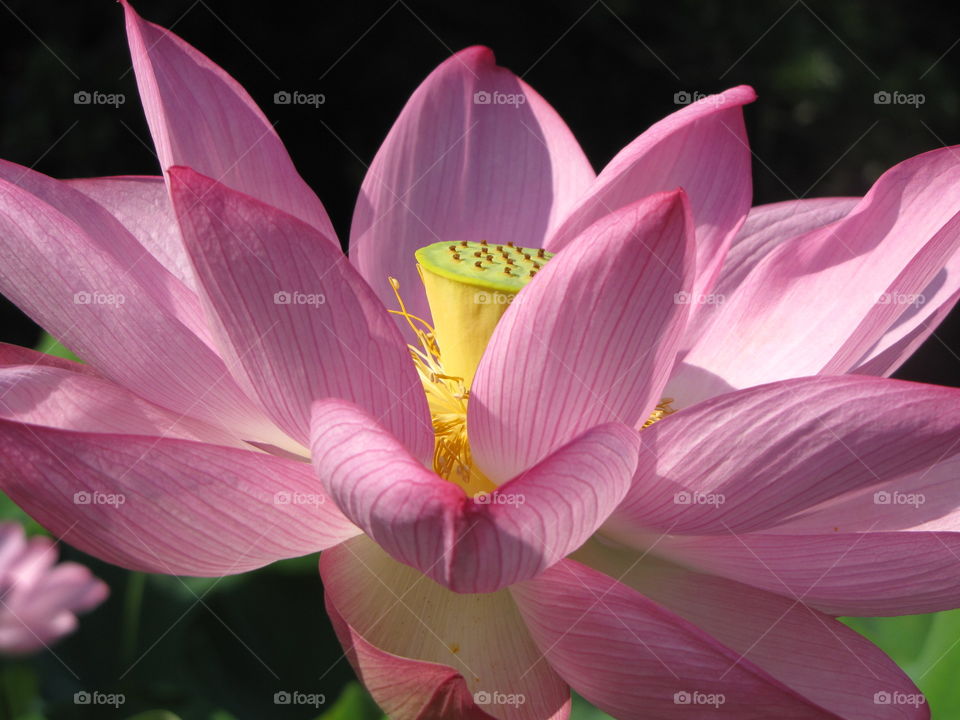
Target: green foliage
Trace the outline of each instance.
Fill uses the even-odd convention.
[[[594,707],[587,701],[578,695],[574,693],[572,707],[571,720],[612,720],[611,716]]]
[[[28,535],[45,534],[43,528],[31,518],[5,494],[0,491],[0,521],[14,521],[22,524],[25,528]]]
[[[380,720],[385,716],[358,682],[351,682],[345,686],[339,698],[326,712],[318,716],[317,720]]]
[[[960,718],[960,685],[956,682],[960,670],[960,609],[933,614],[885,618],[846,618],[844,622],[879,646],[908,674],[926,696],[934,718]]]
[[[66,359],[81,362],[78,357],[58,340],[48,333],[44,332],[35,348],[38,351]]]

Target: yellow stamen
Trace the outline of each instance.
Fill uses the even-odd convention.
[[[391,314],[403,316],[419,341],[420,347],[409,346],[412,358],[425,390],[430,410],[435,437],[433,468],[441,477],[460,486],[471,497],[481,493],[489,493],[495,489],[496,485],[474,466],[467,435],[466,421],[469,393],[461,377],[445,373],[432,326],[424,320],[408,312],[399,293],[399,282],[394,278],[388,278],[401,310],[390,310]]]
[[[409,350],[427,397],[435,438],[433,469],[441,477],[460,486],[470,496],[494,491],[496,485],[474,465],[467,432],[467,408],[470,394],[469,386],[483,350],[507,303],[491,303],[489,293],[474,294],[480,289],[491,290],[512,298],[541,266],[527,253],[523,258],[530,268],[526,277],[511,274],[511,264],[496,262],[504,272],[483,280],[473,274],[482,269],[480,261],[462,271],[449,266],[435,268],[436,255],[425,255],[418,251],[418,269],[426,287],[437,328],[443,320],[446,345],[438,342],[437,331],[430,323],[408,311],[401,297],[399,282],[394,278],[388,278],[400,309],[389,311],[404,318],[417,339],[419,346],[410,345]],[[673,398],[663,398],[642,426],[647,428],[675,411],[671,406]],[[458,246],[436,243],[437,249],[450,253],[444,257],[459,261]],[[454,353],[461,364],[451,369],[445,358],[448,351]],[[551,256],[538,249],[536,257],[546,261]],[[468,307],[450,307],[459,300]],[[460,242],[459,249],[476,245]],[[441,360],[441,346],[445,355]]]
[[[646,420],[641,429],[646,429],[664,417],[677,411],[670,406],[674,399],[672,398],[663,398],[658,404],[647,420]]]

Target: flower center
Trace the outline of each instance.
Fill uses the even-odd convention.
[[[457,243],[435,243],[419,249],[415,254],[434,325],[408,312],[401,297],[399,282],[393,277],[389,279],[400,308],[389,312],[404,317],[420,343],[408,347],[426,393],[435,437],[433,469],[441,477],[460,486],[470,496],[493,491],[497,486],[473,464],[467,430],[467,409],[471,384],[483,353],[501,317],[520,291],[554,254],[541,249],[516,247],[512,243],[493,245],[486,242],[461,241]],[[674,411],[669,398],[661,401],[642,427],[646,428]]]
[[[406,311],[397,279],[389,278],[400,308],[391,312],[405,318],[418,339],[420,346],[410,346],[411,354],[427,396],[435,437],[433,468],[440,476],[461,486],[469,496],[490,492],[497,486],[473,464],[467,432],[467,409],[470,386],[483,353],[498,322],[517,294],[553,254],[541,249],[524,249],[511,244],[495,245],[485,242],[462,241],[456,244],[436,243],[417,250],[416,258],[433,319],[433,325]]]
[[[409,345],[411,355],[427,397],[435,438],[433,469],[440,476],[459,485],[469,495],[490,492],[496,485],[474,467],[467,436],[466,422],[469,393],[461,377],[447,374],[444,370],[434,328],[426,321],[408,312],[400,295],[398,281],[392,276],[389,280],[396,296],[400,309],[389,311],[405,318],[418,339],[419,346]]]
[[[451,375],[462,378],[465,387],[469,389],[479,362],[497,324],[511,302],[536,273],[554,255],[544,250],[517,247],[512,244],[492,245],[485,241],[477,242],[462,241],[458,243],[435,243],[417,250],[415,254],[432,315],[436,338],[443,356],[445,369]]]

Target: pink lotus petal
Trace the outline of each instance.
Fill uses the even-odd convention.
[[[804,697],[843,718],[870,720],[888,718],[927,717],[925,701],[917,700],[918,708],[902,702],[885,704],[875,702],[875,696],[922,698],[918,690],[902,670],[876,646],[838,621],[794,600],[711,575],[698,573],[650,557],[642,558],[636,553],[616,550],[593,543],[588,554],[577,555],[579,560],[626,585],[706,631],[718,641]]]
[[[290,442],[256,409],[230,377],[222,360],[191,330],[203,315],[196,297],[157,262],[104,208],[65,184],[22,168],[15,184],[1,178],[13,176],[17,166],[0,162],[0,291],[104,376],[158,405],[232,430],[243,439],[257,439],[284,446]]]
[[[289,213],[318,229],[317,241],[327,240],[338,247],[335,233],[322,203],[297,172],[273,126],[242,87],[216,64],[170,31],[142,19],[125,0],[121,0],[125,11],[128,40],[139,91],[162,170],[177,165],[187,166]]]
[[[756,265],[774,249],[784,242],[805,233],[828,225],[846,216],[859,202],[860,198],[830,197],[788,201],[752,207],[744,224],[733,240],[714,289],[716,293],[731,295]]]
[[[108,589],[106,585],[95,578],[87,567],[73,562],[64,562],[57,565],[39,579],[31,589],[31,604],[28,610],[28,614],[50,614],[64,608],[79,612],[90,610],[100,604],[108,596]]]
[[[468,414],[471,448],[478,465],[495,481],[512,477],[591,426],[611,421],[640,426],[658,402],[673,362],[689,306],[676,299],[689,292],[693,271],[692,227],[684,194],[679,191],[652,196],[608,216],[586,231],[578,241],[551,260],[519,294],[500,321],[483,356],[472,387]]]
[[[55,367],[72,372],[96,376],[96,372],[88,365],[45,353],[15,345],[0,342],[0,367],[20,365]]]
[[[769,531],[798,549],[814,549],[807,562],[807,580],[800,577],[804,570],[791,568],[777,573],[793,587],[803,587],[802,583],[810,583],[809,575],[817,573],[817,581],[809,594],[810,600],[857,615],[883,615],[930,611],[954,607],[960,600],[960,585],[953,570],[960,547],[960,487],[956,482],[960,468],[960,456],[955,454],[930,468],[846,494],[808,510]],[[853,580],[864,583],[857,593],[848,583]],[[756,541],[749,536],[744,536],[747,545],[753,547]],[[788,551],[789,563],[794,564],[793,551]],[[777,541],[762,538],[762,546]],[[721,564],[725,566],[744,564],[738,561]],[[846,554],[838,561],[838,548]],[[786,592],[781,583],[775,592]],[[830,567],[835,561],[843,570]],[[882,580],[875,573],[883,573]]]
[[[658,554],[692,568],[734,580],[805,603],[830,615],[879,616],[927,613],[957,608],[960,603],[960,580],[956,576],[957,559],[960,555],[960,532],[888,532],[871,530],[848,532],[839,528],[821,534],[777,532],[700,536],[676,536],[663,539],[657,546]]]
[[[792,690],[750,660],[722,644],[690,622],[604,574],[567,559],[536,578],[514,586],[510,590],[536,644],[559,675],[590,702],[618,718],[683,717],[725,717],[740,720],[776,718],[836,718],[830,712]],[[695,692],[704,700],[695,704],[683,701]]]
[[[907,359],[920,344],[931,336],[944,318],[953,310],[960,298],[960,252],[954,252],[925,288],[916,294],[916,300],[883,335],[857,362],[852,372],[889,376]]]
[[[30,204],[37,210],[44,205],[61,214],[80,229],[97,252],[109,256],[151,301],[189,328],[192,332],[209,344],[210,340],[201,306],[194,292],[159,262],[138,240],[119,219],[114,217],[106,208],[66,182],[54,179],[13,163],[0,160],[0,183],[8,183],[29,195]],[[15,218],[17,211],[9,208],[11,219]],[[58,276],[49,271],[52,281]],[[53,263],[56,268],[60,263]]]
[[[665,532],[676,534],[728,534],[770,529],[794,514],[846,493],[927,469],[960,450],[960,389],[857,376],[821,376],[785,381],[719,396],[661,420],[640,434],[643,445],[635,483],[624,502],[613,515],[610,527],[621,539]]]
[[[880,615],[928,612],[955,607],[960,601],[960,583],[953,572],[960,546],[956,511],[958,496],[950,491],[947,479],[954,479],[960,451],[960,390],[866,377],[847,376],[796,379],[720,396],[660,421],[640,435],[650,453],[642,453],[635,486],[604,528],[620,540],[642,549],[655,545],[657,553],[687,565],[795,599],[799,598],[829,614]],[[889,507],[871,510],[878,492],[890,498]],[[926,488],[934,502],[925,508]]]
[[[359,532],[324,494],[308,464],[260,453],[160,437],[72,432],[0,420],[0,487],[44,527],[84,551],[123,567],[152,572],[208,576],[233,574],[329,547]]]
[[[462,674],[448,665],[411,659],[383,651],[367,641],[354,629],[346,623],[333,605],[328,592],[325,597],[325,610],[348,659],[359,680],[384,711],[392,718],[418,718],[426,716],[440,720],[488,720],[492,717],[481,710],[475,703]]]
[[[937,305],[930,303],[932,311],[914,319],[909,324],[897,325],[885,334],[875,347],[861,359],[855,367],[850,370],[854,373],[887,377],[894,373],[934,332],[941,323],[949,314],[960,300],[960,287],[953,294]]]
[[[311,404],[316,398],[341,397],[360,404],[383,422],[417,458],[429,457],[434,444],[425,395],[408,350],[384,307],[337,248],[320,241],[316,230],[285,213],[185,168],[172,168],[169,173],[173,203],[199,282],[216,322],[223,356],[239,382],[278,424],[299,442],[309,441]]]
[[[956,254],[960,245],[960,216],[957,212],[960,155],[948,147],[907,160],[885,173],[856,207],[840,221],[780,244],[756,266],[731,299],[719,309],[713,322],[687,356],[674,381],[682,407],[730,388],[740,388],[786,378],[822,373],[843,373],[853,368],[911,306]]]
[[[13,522],[7,522],[5,523],[0,523],[0,575],[4,575],[10,567],[14,565],[19,557],[26,547],[26,537],[22,526]]]
[[[164,178],[159,176],[122,176],[66,180],[67,184],[90,197],[109,211],[163,266],[188,287],[195,290],[196,283],[188,256],[182,242],[167,190]]]
[[[57,549],[49,538],[38,536],[27,540],[22,527],[14,523],[2,523],[0,529],[0,652],[6,655],[18,655],[40,650],[76,628],[77,620],[75,614],[93,609],[107,597],[108,587],[93,576],[87,568],[75,563],[64,563],[54,566],[57,559]]]
[[[105,379],[52,366],[39,364],[31,366],[0,367],[0,417],[18,422],[54,428],[86,432],[148,435],[196,440],[221,445],[251,448],[241,439],[222,429],[156,406]]]
[[[691,293],[697,296],[710,292],[731,241],[749,210],[752,190],[750,173],[751,155],[743,121],[742,106],[755,100],[756,94],[751,87],[739,86],[717,95],[711,95],[683,108],[655,124],[622,150],[602,171],[593,185],[563,223],[547,240],[547,249],[555,251],[565,247],[597,220],[646,196],[681,186],[688,194],[696,227],[696,258],[697,278]]]
[[[492,592],[520,580],[532,577],[580,546],[595,531],[628,490],[635,466],[638,441],[633,430],[613,423],[591,429],[489,495],[469,499],[459,487],[426,469],[369,415],[344,402],[331,400],[315,404],[313,422],[312,459],[325,488],[345,514],[396,559],[412,566],[456,592],[477,593]]]
[[[797,514],[770,530],[781,534],[819,534],[836,532],[927,531],[960,531],[960,483],[955,482],[960,475],[960,453],[945,452],[935,464],[912,473],[837,496]]]
[[[549,229],[561,219],[594,179],[593,171],[567,125],[538,93],[508,70],[497,66],[491,50],[474,46],[456,54],[436,68],[410,98],[368,170],[353,217],[350,245],[351,260],[389,308],[396,304],[387,276],[397,277],[409,312],[424,318],[431,317],[414,259],[414,250],[437,241],[479,241],[540,247]]]
[[[923,292],[947,282],[946,295],[953,294],[960,286],[958,272],[960,268],[960,212],[958,212],[917,254],[892,282],[877,304],[865,316],[821,372],[826,374],[847,372],[872,356],[874,352],[881,351],[898,340],[930,314],[921,308],[927,297]],[[892,338],[887,329],[897,326]],[[904,311],[900,306],[904,300],[909,307]],[[947,281],[939,279],[951,271]],[[936,305],[929,310],[935,312]]]
[[[6,568],[7,581],[15,586],[22,583],[26,586],[32,586],[53,567],[57,559],[54,542],[51,538],[43,536],[30,537],[22,546],[18,544],[19,554]]]
[[[544,660],[529,635],[508,591],[475,595],[454,593],[435,584],[416,570],[396,562],[367,537],[358,537],[323,553],[319,562],[328,605],[340,638],[357,673],[386,712],[393,718],[435,718],[439,720],[492,717],[504,720],[565,720],[569,715],[570,697],[568,688]]]
[[[776,247],[788,240],[841,219],[857,204],[859,198],[818,198],[775,203],[752,207],[744,224],[731,243],[716,283],[688,325],[684,347],[689,348],[697,342],[716,313],[717,309],[732,295],[757,264]],[[671,396],[672,389],[669,383],[665,394]]]

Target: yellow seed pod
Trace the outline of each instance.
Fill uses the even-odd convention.
[[[462,378],[466,388],[470,387],[479,362],[497,323],[518,293],[532,278],[535,270],[552,257],[552,253],[536,250],[536,260],[529,254],[511,252],[509,257],[503,254],[493,255],[486,253],[487,243],[461,241],[456,245],[440,242],[416,250],[416,257],[430,307],[436,339],[442,355],[445,372]],[[460,256],[469,254],[482,259],[469,263],[460,261]],[[512,249],[512,242],[506,245]]]

